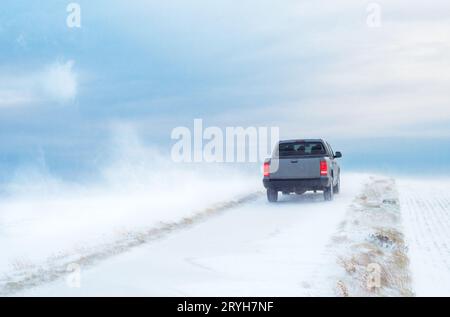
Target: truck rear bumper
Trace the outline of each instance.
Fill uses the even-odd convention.
[[[264,178],[263,181],[264,187],[274,189],[278,191],[295,192],[300,192],[310,190],[322,190],[331,185],[331,177],[319,177],[321,178],[307,179],[276,179]]]

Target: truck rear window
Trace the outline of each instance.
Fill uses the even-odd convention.
[[[279,144],[278,149],[278,153],[274,153],[281,157],[295,157],[304,156],[325,155],[326,151],[323,144],[320,142],[308,142],[296,141],[294,142],[284,142]]]

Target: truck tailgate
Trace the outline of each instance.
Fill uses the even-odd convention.
[[[270,179],[305,179],[320,178],[320,161],[324,159],[320,157],[312,157],[310,158],[273,158],[271,164],[271,168]],[[278,163],[280,165],[276,168]]]

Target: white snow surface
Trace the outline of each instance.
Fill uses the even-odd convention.
[[[330,261],[330,255],[327,248],[331,237],[340,221],[344,218],[347,207],[361,188],[362,182],[368,178],[364,175],[350,174],[343,177],[342,182],[344,190],[333,202],[324,202],[322,193],[308,193],[302,196],[281,197],[280,202],[276,204],[269,204],[264,196],[253,202],[247,203],[207,219],[190,227],[172,232],[167,236],[105,261],[100,264],[81,271],[81,288],[70,288],[63,279],[20,293],[24,295],[52,296],[56,294],[64,296],[114,296],[118,295],[131,296],[301,296],[324,295],[333,296],[333,291],[327,278],[331,270],[337,269],[334,259]]]
[[[404,228],[409,252],[410,264],[412,275],[413,288],[417,296],[450,296],[450,180],[425,180],[404,179],[399,181],[400,196]]]
[[[67,272],[57,271],[58,279],[38,279],[6,295],[21,296],[282,296],[335,296],[336,277],[343,274],[334,253],[346,251],[335,247],[333,239],[344,221],[351,221],[348,211],[370,178],[368,174],[346,173],[342,175],[342,193],[336,196],[334,202],[324,202],[321,193],[313,194],[281,196],[278,204],[269,204],[262,194],[255,200],[241,202],[235,199],[261,190],[261,180],[225,169],[215,170],[170,169],[171,175],[156,175],[159,186],[150,191],[148,179],[155,179],[155,175],[143,175],[139,171],[131,174],[129,169],[122,170],[128,181],[118,175],[116,166],[113,181],[108,180],[108,187],[77,188],[55,183],[56,191],[46,190],[18,191],[0,200],[0,289],[6,290],[5,284],[14,281],[20,284],[26,274],[51,274],[59,259],[73,259],[73,264],[83,257],[85,251],[102,253],[102,248],[127,234],[137,233],[169,223],[181,223],[161,236],[130,247],[120,248],[95,262],[81,267],[79,288],[67,282]],[[450,238],[449,231],[450,195],[445,192],[450,184],[447,180],[436,181],[401,178],[396,181],[397,189],[400,194],[401,224],[407,246],[414,295],[450,296]],[[231,201],[223,211],[214,212],[217,203]],[[194,218],[199,213],[206,217]]]
[[[192,165],[187,168],[184,164],[167,163],[161,160],[157,153],[152,159],[151,153],[146,153],[144,161],[139,159],[128,162],[118,161],[103,171],[104,177],[102,181],[85,186],[59,181],[47,175],[25,171],[8,187],[8,195],[0,198],[0,289],[2,281],[2,276],[29,269],[40,269],[52,264],[54,258],[81,256],[104,245],[124,238],[128,234],[159,227],[163,224],[174,222],[194,214],[217,203],[224,202],[261,190],[261,179],[247,177],[245,173],[232,168],[203,166],[199,169]]]

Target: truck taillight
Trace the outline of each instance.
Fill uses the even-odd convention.
[[[270,164],[269,162],[265,162],[264,165],[263,172],[264,170],[264,176],[266,177],[270,176]]]
[[[320,161],[320,175],[323,176],[327,176],[328,174],[328,166],[326,161],[325,160],[321,160],[323,161]]]

